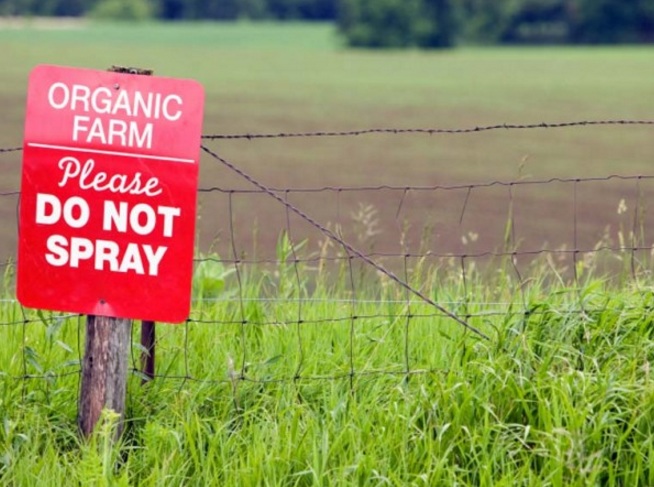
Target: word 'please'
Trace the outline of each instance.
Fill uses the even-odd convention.
[[[83,190],[108,191],[112,193],[137,195],[156,196],[162,193],[158,177],[151,177],[144,182],[141,173],[137,171],[134,175],[120,174],[114,174],[110,176],[105,171],[100,171],[94,172],[95,164],[94,159],[88,159],[83,165],[77,158],[70,156],[66,156],[59,161],[58,166],[63,173],[58,185],[59,187],[63,187],[67,185],[69,181],[76,181],[79,188]]]

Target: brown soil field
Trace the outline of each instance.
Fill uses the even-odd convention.
[[[651,165],[653,153],[651,126],[614,125],[503,130],[464,134],[374,134],[343,137],[311,137],[204,141],[209,148],[363,252],[375,252],[383,262],[386,254],[474,255],[504,251],[533,252],[543,249],[592,250],[598,245],[651,247],[653,227],[649,201],[654,193]],[[138,43],[125,28],[44,32],[40,30],[0,32],[0,46],[15,62],[0,73],[0,104],[3,108],[0,148],[20,147],[27,77],[31,67],[42,62],[101,68],[114,63],[153,67],[156,73],[199,79],[207,90],[204,134],[342,131],[375,128],[469,128],[484,125],[615,119],[647,119],[654,90],[649,82],[654,51],[642,48],[570,49],[466,49],[443,53],[371,53],[333,49],[249,45],[245,47],[199,44],[205,28],[186,27],[181,45],[170,44],[173,33],[145,30]],[[336,255],[344,251],[336,241],[325,247],[325,234],[207,154],[202,154],[197,239],[199,253],[217,252],[225,259],[274,259],[279,235],[288,231],[295,243],[306,240],[301,256]],[[0,153],[0,262],[15,257],[21,151]],[[612,175],[644,177],[631,179],[607,178]],[[572,261],[573,253],[559,255]]]

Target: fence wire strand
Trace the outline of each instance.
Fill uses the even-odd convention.
[[[202,135],[203,140],[223,140],[244,139],[248,140],[265,139],[294,138],[338,137],[348,137],[377,134],[396,135],[407,135],[411,134],[424,135],[433,135],[444,134],[448,135],[463,134],[469,134],[492,131],[506,130],[550,129],[595,126],[614,126],[618,125],[627,126],[645,126],[654,125],[654,120],[589,120],[587,121],[545,122],[526,124],[514,124],[506,123],[472,127],[447,129],[443,128],[373,128],[357,130],[341,131],[289,132],[272,133],[226,134]]]

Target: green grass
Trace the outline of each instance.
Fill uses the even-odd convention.
[[[143,388],[138,375],[130,376],[126,432],[120,444],[110,442],[116,419],[109,415],[89,442],[79,440],[75,424],[82,319],[28,311],[25,320],[17,303],[1,303],[0,400],[0,482],[7,485],[390,485],[531,485],[535,486],[650,485],[654,480],[654,390],[650,376],[654,350],[651,314],[654,298],[646,273],[639,268],[637,280],[626,278],[618,288],[588,273],[577,283],[548,284],[553,269],[546,262],[538,263],[522,286],[511,271],[489,274],[470,271],[463,282],[455,267],[444,262],[438,267],[415,263],[409,274],[429,294],[490,336],[488,341],[476,337],[378,276],[356,283],[356,300],[347,300],[350,279],[345,265],[340,282],[304,267],[281,266],[269,271],[241,268],[242,287],[219,266],[197,282],[196,301],[189,325],[158,327],[157,369],[161,377]],[[224,275],[220,285],[206,276]],[[39,378],[21,379],[25,373]]]

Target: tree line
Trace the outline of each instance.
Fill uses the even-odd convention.
[[[423,47],[428,48],[449,47],[459,43],[496,44],[539,44],[654,43],[654,0],[340,0],[338,11],[338,27],[350,45],[364,47]]]
[[[226,20],[249,19],[333,21],[349,46],[381,48],[422,47],[427,48],[448,47],[463,43],[497,44],[519,43],[654,43],[654,0],[0,0],[0,15],[69,16],[91,16],[101,18],[133,20],[155,18],[169,21],[182,20]]]
[[[128,20],[142,20],[148,18],[156,18],[166,20],[235,20],[239,19],[306,20],[335,20],[338,0],[0,0],[0,15],[63,16],[92,16]]]

